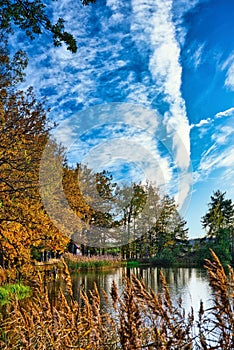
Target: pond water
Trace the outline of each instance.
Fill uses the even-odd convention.
[[[182,304],[186,312],[190,311],[191,307],[193,307],[196,316],[200,306],[200,301],[203,301],[205,309],[211,306],[211,302],[210,301],[212,292],[209,284],[206,270],[195,268],[168,268],[146,267],[128,268],[124,267],[120,267],[113,270],[96,270],[83,272],[79,271],[72,273],[73,290],[74,296],[79,301],[79,294],[81,289],[84,289],[89,295],[89,290],[92,290],[95,282],[99,291],[103,289],[108,293],[110,292],[112,283],[114,280],[121,294],[123,287],[123,279],[124,275],[131,276],[129,275],[134,274],[139,278],[143,278],[147,288],[151,288],[155,291],[158,292],[162,291],[162,284],[160,280],[160,270],[162,270],[167,281],[171,297],[175,305],[180,296],[182,299]],[[106,302],[104,297],[101,297],[101,302],[104,306]],[[51,287],[53,289],[52,284]]]

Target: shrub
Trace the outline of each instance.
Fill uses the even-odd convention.
[[[170,249],[166,249],[164,250],[155,256],[152,260],[152,264],[157,266],[170,267],[175,264],[175,258],[173,254]]]
[[[3,305],[6,303],[10,302],[11,298],[16,298],[20,300],[30,295],[30,287],[19,284],[7,284],[9,285],[1,286],[0,289],[0,304]]]

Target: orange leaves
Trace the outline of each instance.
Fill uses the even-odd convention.
[[[0,258],[3,258],[6,266],[17,266],[26,265],[31,262],[31,249],[33,248],[63,252],[68,242],[68,238],[63,236],[52,224],[48,216],[42,206],[39,190],[39,171],[41,156],[48,137],[50,127],[42,105],[36,101],[32,88],[25,92],[19,91],[14,91],[13,78],[17,71],[19,76],[14,78],[19,80],[22,75],[22,71],[25,63],[23,54],[19,53],[12,61],[8,58],[6,49],[0,48],[0,59],[1,71],[0,92],[1,96],[0,103],[0,131],[1,137],[0,152]]]

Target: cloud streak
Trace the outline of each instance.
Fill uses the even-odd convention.
[[[232,53],[226,60],[223,64],[222,66],[222,70],[226,70],[225,86],[229,89],[233,91],[234,91],[234,53]]]
[[[229,117],[233,117],[234,115],[234,107],[232,107],[226,110],[222,111],[221,111],[215,114],[214,118],[209,117],[206,119],[201,119],[198,123],[194,124],[190,124],[190,129],[203,127],[204,126],[210,126],[208,125],[212,123],[217,119]]]
[[[86,125],[92,128],[91,124],[81,117],[80,112],[87,110],[91,107],[113,103],[124,103],[139,104],[150,109],[158,109],[162,117],[151,120],[147,115],[139,116],[125,113],[125,120],[120,120],[131,125],[137,122],[140,128],[149,131],[135,134],[131,136],[134,141],[138,135],[138,140],[145,149],[157,156],[160,155],[165,180],[174,188],[178,179],[174,177],[175,166],[185,179],[183,194],[180,198],[180,205],[189,193],[188,179],[186,175],[190,173],[190,127],[188,121],[184,99],[181,94],[182,70],[180,59],[180,47],[186,30],[183,24],[183,15],[199,2],[195,0],[190,2],[182,0],[175,1],[169,0],[132,0],[132,2],[107,0],[106,6],[98,6],[82,7],[80,3],[69,0],[63,0],[50,6],[54,17],[63,17],[66,21],[67,30],[72,32],[77,39],[78,51],[74,56],[64,48],[53,48],[47,40],[28,46],[30,58],[27,74],[28,78],[24,86],[34,85],[38,96],[47,95],[49,104],[51,108],[51,118],[63,124],[63,128],[58,129],[57,134],[62,142],[69,145],[74,141],[76,133],[80,135],[86,132]],[[87,139],[73,145],[74,150],[81,146],[79,153],[82,160],[93,147],[97,147],[99,142],[106,142],[104,138],[95,140],[93,136],[89,144]],[[171,161],[158,151],[158,142],[160,138],[166,143],[174,162],[173,167]],[[63,121],[72,117],[76,118],[75,129]],[[110,115],[109,122],[113,124],[117,121]],[[77,129],[78,123],[84,129]],[[99,151],[98,158],[103,155]],[[89,115],[90,120],[96,121]]]
[[[204,125],[205,131],[200,135],[201,141],[208,148],[201,155],[200,159],[200,163],[196,172],[193,178],[198,182],[203,181],[209,177],[212,173],[219,172],[219,178],[229,178],[229,182],[231,179],[230,174],[234,175],[233,174],[234,162],[234,155],[233,150],[234,144],[233,142],[234,138],[233,115],[234,109],[230,107],[230,109],[217,113],[213,119],[202,121],[198,124],[193,126],[200,127]]]
[[[234,116],[234,107],[232,107],[224,111],[218,112],[215,116],[216,118],[229,117]]]
[[[168,133],[173,137],[173,144],[176,154],[176,163],[182,168],[188,168],[190,160],[190,149],[189,128],[184,101],[181,95],[181,86],[182,68],[179,62],[180,56],[180,48],[176,38],[176,32],[172,17],[172,1],[166,1],[158,0],[147,4],[143,1],[139,1],[133,0],[133,10],[135,13],[138,32],[144,29],[149,36],[152,52],[149,61],[149,69],[158,90],[164,94],[165,100],[170,107],[164,116],[164,121]],[[149,10],[148,6],[151,6],[151,10],[153,14],[150,20],[145,13]]]
[[[144,47],[144,43],[149,41],[151,49],[149,60],[149,70],[158,92],[164,94],[164,100],[167,104],[168,108],[164,115],[164,124],[168,133],[172,140],[172,147],[174,151],[174,158],[176,163],[179,168],[186,172],[188,171],[190,164],[190,129],[186,112],[185,103],[181,94],[182,68],[180,61],[180,49],[179,44],[176,38],[176,29],[173,20],[173,1],[168,0],[166,1],[159,0],[146,2],[143,0],[132,0],[134,20],[131,29],[135,36],[138,47]],[[188,194],[188,188],[184,193],[183,201]]]

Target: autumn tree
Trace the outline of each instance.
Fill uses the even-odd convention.
[[[17,53],[13,59],[10,59],[4,42],[1,42],[0,59],[0,72],[1,76],[0,83],[0,132],[1,136],[0,153],[0,240],[1,262],[4,260],[8,266],[21,266],[30,262],[32,249],[34,247],[40,247],[44,249],[63,251],[67,243],[67,237],[63,237],[52,224],[42,205],[39,192],[39,170],[41,157],[44,147],[48,140],[50,128],[43,105],[36,100],[31,88],[27,92],[17,91],[16,87],[17,81],[21,80],[23,76],[22,70],[26,63],[23,53]]]
[[[57,23],[52,23],[51,19],[48,12],[48,2],[43,1],[39,0],[30,1],[26,0],[0,0],[0,29],[8,32],[12,32],[14,25],[18,27],[25,32],[30,39],[34,39],[38,35],[45,31],[49,32],[52,36],[54,45],[57,46],[61,46],[63,42],[67,45],[67,49],[73,52],[77,52],[77,46],[76,41],[73,35],[65,30],[65,22],[63,18],[58,18]],[[81,0],[83,5],[88,5],[97,1],[95,0]]]
[[[63,188],[70,207],[75,215],[80,219],[72,234],[72,239],[82,245],[82,249],[84,253],[90,252],[95,253],[101,249],[103,253],[106,245],[111,244],[115,245],[118,238],[118,230],[115,230],[119,222],[115,220],[115,196],[114,194],[116,185],[113,181],[112,175],[107,171],[95,172],[87,167],[86,165],[77,164],[75,168],[67,165],[63,168]]]

